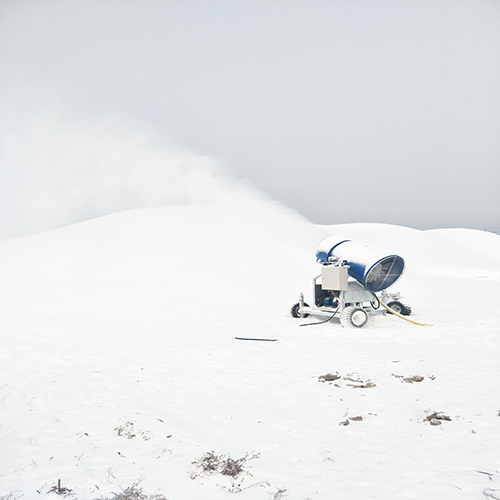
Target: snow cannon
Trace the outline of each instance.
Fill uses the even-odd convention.
[[[322,241],[317,248],[316,256],[321,268],[321,273],[313,278],[313,302],[311,306],[305,302],[303,293],[299,294],[299,301],[291,306],[290,313],[293,318],[305,318],[311,315],[324,319],[315,322],[301,325],[321,324],[338,319],[343,327],[363,328],[368,322],[369,317],[379,314],[394,314],[403,318],[411,314],[411,307],[402,302],[400,292],[388,292],[387,288],[394,284],[403,274],[405,267],[404,259],[397,255],[387,255],[355,243],[348,239],[333,235]]]
[[[348,269],[348,274],[364,286],[364,288],[370,292],[378,292],[386,289],[395,283],[402,275],[405,269],[405,262],[403,258],[397,255],[390,255],[386,256],[365,246],[355,243],[350,240],[334,235],[332,235],[321,242],[318,247],[316,254],[317,262],[325,264],[333,260],[340,260]]]

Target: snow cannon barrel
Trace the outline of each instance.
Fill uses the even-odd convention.
[[[328,261],[330,257],[338,258],[343,261],[345,265],[349,266],[348,270],[348,274],[362,284],[368,291],[377,292],[386,289],[396,282],[402,275],[405,269],[405,263],[403,258],[397,255],[391,255],[385,256],[379,252],[372,250],[365,246],[357,244],[349,240],[334,235],[327,238],[320,243],[317,250],[316,255],[318,262],[323,263]]]

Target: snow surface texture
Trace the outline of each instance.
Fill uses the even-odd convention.
[[[250,499],[463,499],[500,498],[500,236],[473,230],[419,230],[378,224],[314,225],[269,201],[255,200],[250,203],[175,206],[128,211],[0,244],[0,333],[0,498],[55,498],[57,482],[77,499],[107,498],[137,483],[149,495],[157,492],[169,500],[245,498]],[[362,244],[405,257],[407,268],[404,276],[391,290],[400,291],[413,310],[411,318],[434,326],[419,327],[391,315],[373,316],[365,329],[345,329],[337,321],[303,328],[304,321],[285,315],[301,291],[311,300],[312,278],[320,272],[314,256],[317,244],[331,233],[341,233]],[[274,342],[237,340],[233,337],[279,339]],[[220,464],[238,466],[229,473]]]

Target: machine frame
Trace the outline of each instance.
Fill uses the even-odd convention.
[[[348,276],[349,266],[345,265],[341,259],[331,259],[321,264],[322,272],[313,279],[313,289],[314,305],[310,306],[304,300],[304,294],[300,294],[299,301],[292,306],[291,315],[296,318],[305,318],[312,315],[323,319],[327,318],[325,322],[337,318],[344,327],[363,328],[368,322],[370,316],[381,314],[385,315],[388,311],[380,305],[381,301],[396,313],[407,316],[411,314],[411,308],[401,301],[401,296],[399,292],[389,292],[385,290],[375,293],[369,291],[357,281]]]

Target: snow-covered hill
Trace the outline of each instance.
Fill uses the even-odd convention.
[[[378,224],[314,225],[266,199],[244,203],[226,203],[198,206],[175,206],[123,212],[52,231],[0,243],[0,498],[46,498],[58,481],[78,499],[105,498],[137,482],[149,494],[158,491],[170,500],[243,498],[254,499],[457,499],[500,498],[500,236],[479,231],[447,229],[428,231]],[[312,277],[319,272],[315,259],[316,244],[331,233],[340,233],[358,242],[403,256],[408,270],[395,287],[412,307],[414,320],[434,325],[423,328],[390,315],[373,317],[367,328],[349,330],[334,322],[301,328],[303,321],[286,316],[288,306],[301,292],[310,297]],[[230,458],[244,469],[236,477],[203,469],[211,457],[213,463]],[[233,337],[271,338],[274,342],[242,341]],[[435,413],[443,419],[433,426],[427,417]],[[341,376],[335,380],[323,381],[326,374]]]

